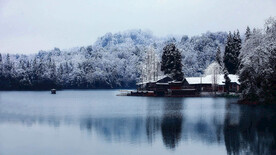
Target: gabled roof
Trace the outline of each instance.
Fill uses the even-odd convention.
[[[186,82],[184,78],[184,81],[177,81],[173,80],[170,76],[165,75],[165,76],[158,77],[158,80],[154,80],[156,81],[152,80],[141,82],[135,84],[137,85],[141,85],[149,83],[155,83],[160,85],[164,84],[162,85],[166,85],[170,83],[181,83],[185,82],[184,83]]]
[[[159,81],[168,77],[169,76],[161,76],[157,77],[157,80],[150,80],[136,83],[136,85],[138,85],[150,83],[155,83]]]
[[[158,83],[167,83],[173,81],[173,79],[171,77],[167,76],[163,77],[163,78],[156,81]]]

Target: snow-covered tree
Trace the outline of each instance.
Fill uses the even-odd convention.
[[[211,64],[205,69],[204,73],[205,77],[207,75],[219,74],[223,74],[223,68],[216,62],[214,62]]]
[[[251,34],[251,30],[250,30],[249,26],[247,26],[245,34],[245,40],[248,40],[249,39]]]
[[[228,73],[231,74],[236,74],[238,69],[239,64],[239,60],[238,58],[240,53],[241,45],[241,39],[239,33],[239,31],[236,32],[238,33],[234,32],[233,36],[230,31],[227,40],[227,42],[225,46],[225,50],[223,60],[225,69],[227,69]]]
[[[140,81],[144,82],[145,81],[154,81],[158,80],[162,73],[160,69],[160,60],[156,52],[155,53],[155,49],[152,46],[147,49],[146,50],[146,54],[144,59],[141,64],[141,66],[140,73],[141,71]]]
[[[183,70],[184,74],[185,72],[185,76],[201,76],[204,72],[204,71],[208,66],[210,64],[215,60],[216,60],[216,52],[218,47],[224,47],[225,41],[226,43],[227,33],[223,32],[219,32],[215,33],[208,32],[206,33],[205,33],[200,36],[194,36],[190,38],[185,37],[184,41],[176,44],[177,47],[180,51],[182,56]]]
[[[216,91],[218,83],[218,78],[220,74],[223,74],[223,68],[216,62],[214,62],[211,64],[205,69],[204,74],[205,76],[210,75],[211,75],[212,81],[213,92],[214,91]]]
[[[10,61],[10,56],[8,53],[6,56],[6,60],[4,64],[4,72],[8,75],[10,75],[13,67],[12,64],[11,59]]]
[[[216,55],[216,61],[221,67],[222,65],[222,60],[220,47],[218,47]]]
[[[3,72],[3,67],[2,54],[0,52],[0,78],[2,76]]]
[[[264,31],[260,30],[256,30],[251,34],[249,39],[245,41],[242,47],[241,52],[240,58],[241,60],[241,64],[239,73],[241,85],[242,92],[242,96],[244,100],[260,102],[273,103],[276,101],[275,97],[276,83],[275,79],[276,75],[275,65],[276,59],[275,57],[276,53],[276,20],[273,18],[271,18],[266,22]]]
[[[171,44],[166,45],[163,49],[162,59],[161,64],[161,71],[163,71],[165,75],[166,74],[170,76],[172,76],[173,79],[178,81],[182,81],[184,77],[184,75],[182,71],[182,60],[180,51],[176,48],[174,44],[171,43]]]

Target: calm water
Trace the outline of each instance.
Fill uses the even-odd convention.
[[[160,98],[138,97],[128,97],[116,96],[118,91],[109,91],[102,90],[98,91],[58,91],[56,95],[52,95],[48,92],[19,92],[15,91],[11,92],[0,92],[0,155],[16,155],[20,154],[33,155],[77,155],[124,154],[128,155],[149,154],[190,154],[194,155],[201,154],[217,154],[221,155],[226,154],[275,154],[276,142],[276,115],[275,108],[269,107],[262,107],[242,106],[235,104],[236,99],[216,98]]]

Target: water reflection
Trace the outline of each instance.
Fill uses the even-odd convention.
[[[124,118],[97,118],[87,117],[89,118],[85,118],[81,119],[80,123],[80,127],[81,129],[85,129],[89,132],[91,132],[95,131],[97,135],[102,136],[105,140],[109,142],[116,141],[122,141],[122,142],[126,141],[132,143],[138,143],[142,141],[145,137],[145,131],[144,133],[145,127],[145,121],[142,117]]]
[[[164,106],[162,119],[161,128],[162,133],[163,141],[166,146],[170,148],[175,148],[180,140],[181,138],[182,126],[183,120],[182,111],[182,100],[179,98],[170,98],[163,101],[165,101]]]
[[[207,145],[210,147],[219,147],[225,149],[228,154],[276,154],[276,106],[247,106],[234,104],[236,99],[214,98],[143,98],[136,104],[136,98],[127,98],[129,102],[125,102],[133,112],[125,114],[124,109],[115,114],[110,112],[109,109],[105,111],[100,115],[92,115],[98,111],[96,107],[103,104],[94,105],[89,111],[86,104],[76,104],[73,106],[82,109],[86,109],[85,112],[64,111],[56,105],[51,105],[51,109],[55,108],[58,112],[57,113],[49,112],[45,104],[41,110],[35,109],[39,106],[26,103],[29,107],[24,107],[24,111],[14,109],[16,106],[12,103],[6,104],[0,101],[0,129],[2,124],[19,124],[31,127],[33,125],[48,126],[58,128],[65,126],[72,126],[77,128],[88,136],[92,134],[103,140],[108,144],[113,143],[129,143],[134,145],[143,144],[148,144],[152,145],[161,141],[164,148],[171,150],[175,150],[182,147],[180,144],[191,143],[195,145]],[[112,108],[123,108],[116,105]]]
[[[225,144],[228,154],[250,154],[254,155],[254,154],[258,155],[260,154],[264,155],[276,154],[276,147],[275,143],[276,137],[276,113],[275,106],[257,106],[259,107],[251,106],[247,106],[243,105],[241,106],[232,104],[228,106],[228,111],[226,114],[224,128]],[[239,109],[239,115],[235,115],[232,111],[238,109]]]

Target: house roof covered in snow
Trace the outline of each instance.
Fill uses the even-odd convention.
[[[186,80],[187,80],[189,84],[213,84],[216,78],[216,83],[220,85],[224,85],[225,83],[224,75],[222,74],[219,75],[217,75],[215,79],[213,75],[209,75],[202,77],[187,77]],[[230,75],[228,75],[232,83],[233,82],[239,84],[240,84],[238,80],[238,75],[228,74]]]
[[[146,81],[136,83],[136,85],[138,85],[150,83],[154,83],[158,82],[163,79],[168,78],[169,78],[169,77],[165,75],[163,76],[159,76],[155,79],[157,80],[144,80]]]
[[[137,83],[136,85],[141,85],[149,83],[155,83],[161,85],[166,85],[170,83],[181,83],[184,81],[177,81],[173,80],[170,76],[164,75],[165,76],[161,76],[157,77],[157,80],[151,80]]]

